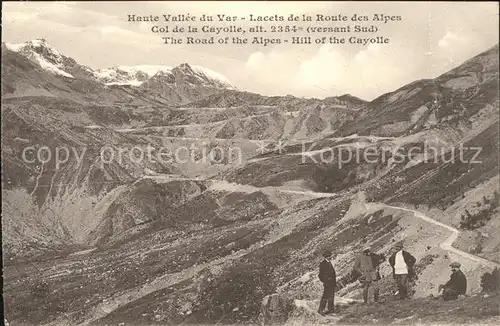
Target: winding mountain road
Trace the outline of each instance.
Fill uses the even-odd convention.
[[[419,211],[395,206],[391,206],[386,204],[380,203],[366,203],[367,207],[371,207],[377,209],[385,208],[389,208],[412,212],[414,216],[432,224],[439,226],[451,231],[450,236],[444,241],[440,244],[440,248],[447,251],[455,254],[480,264],[493,268],[497,267],[500,268],[500,264],[496,262],[465,252],[452,246],[452,245],[457,239],[461,234],[460,230],[429,217]]]
[[[289,233],[285,232],[267,241],[267,242],[255,244],[252,247],[215,260],[205,264],[196,265],[179,273],[168,274],[153,280],[151,282],[123,292],[110,298],[94,307],[85,319],[80,325],[87,325],[104,317],[128,303],[137,300],[158,290],[166,288],[195,275],[207,267],[224,264],[239,258],[245,254],[264,245],[276,241]],[[365,207],[370,210],[378,210],[387,208],[405,211],[413,213],[415,217],[437,226],[444,228],[451,232],[450,236],[440,243],[440,247],[444,250],[475,262],[479,264],[493,268],[500,267],[499,263],[471,254],[455,248],[452,245],[456,239],[460,236],[460,231],[453,227],[438,221],[416,210],[389,205],[382,203],[365,203]],[[303,194],[313,197],[334,197],[336,194],[328,193],[318,193],[311,191],[304,191],[292,189],[284,187],[266,187],[261,188],[249,185],[245,185],[219,180],[210,180],[210,185],[209,189],[218,190],[248,192],[260,191],[267,188],[283,192]],[[192,178],[181,178],[171,175],[158,176],[168,180],[189,180]],[[56,320],[59,324],[64,321]],[[294,225],[299,221],[292,221]],[[53,322],[47,325],[55,325]]]
[[[152,179],[160,182],[183,181],[202,181],[206,182],[210,185],[209,189],[214,190],[251,193],[259,191],[265,191],[267,190],[285,193],[309,196],[314,198],[335,197],[338,195],[334,193],[317,192],[305,189],[297,188],[291,188],[280,186],[273,186],[259,187],[248,184],[241,184],[215,179],[194,178],[188,177],[183,177],[175,175],[162,174],[160,175],[152,175],[144,176],[137,181],[145,179]]]
[[[290,188],[282,186],[273,186],[259,187],[247,184],[241,184],[220,180],[210,180],[210,189],[215,190],[220,190],[236,192],[242,192],[251,193],[259,191],[264,191],[268,190],[285,193],[294,194],[304,195],[309,196],[314,198],[335,197],[338,195],[334,193],[329,193],[317,192],[305,189],[299,188]]]
[[[444,250],[455,254],[480,264],[493,268],[497,267],[500,268],[500,264],[482,257],[463,251],[452,246],[453,243],[457,240],[461,233],[461,231],[451,226],[438,221],[426,215],[419,211],[411,209],[388,205],[383,203],[365,203],[366,206],[375,209],[389,208],[411,212],[418,218],[432,224],[439,226],[448,230],[451,232],[450,236],[439,245]],[[301,194],[316,198],[334,197],[337,195],[333,193],[325,193],[303,190],[294,190],[281,187],[262,187],[262,188],[249,185],[238,184],[220,180],[210,180],[212,184],[210,188],[214,189],[230,191],[234,191],[253,192],[266,189],[271,189],[282,192],[287,193]],[[200,181],[198,179],[171,177],[165,176],[164,178],[168,180],[193,180]],[[156,176],[160,178],[162,176]]]

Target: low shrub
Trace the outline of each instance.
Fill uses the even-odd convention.
[[[491,273],[489,272],[484,273],[481,277],[481,285],[482,291],[483,293],[492,294],[499,294],[500,292],[500,270],[496,267]]]

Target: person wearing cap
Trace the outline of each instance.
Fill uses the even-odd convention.
[[[408,297],[408,278],[413,276],[414,272],[413,269],[416,259],[409,253],[403,249],[403,245],[400,241],[400,243],[396,244],[395,249],[396,249],[389,259],[389,263],[393,269],[393,277],[395,278],[398,289],[400,299],[403,300]]]
[[[322,315],[328,314],[334,312],[334,295],[336,284],[336,272],[332,262],[332,252],[328,250],[323,253],[323,259],[320,264],[319,269],[319,278],[322,283],[324,288],[322,297],[320,301],[320,305],[318,311]],[[325,307],[327,307],[327,311],[325,312]]]
[[[463,273],[460,269],[461,265],[457,262],[452,262],[454,263],[450,264],[452,272],[450,279],[446,284],[439,286],[439,291],[443,290],[442,297],[445,301],[457,299],[459,295],[465,295],[467,286],[467,279]]]
[[[379,266],[383,261],[385,259],[383,255],[380,255],[372,252],[370,246],[366,246],[362,248],[362,252],[357,258],[354,264],[351,274],[355,275],[359,275],[359,280],[363,285],[363,297],[364,303],[369,303],[369,294],[371,290],[373,292],[373,296],[374,302],[379,302],[379,290],[378,281],[381,279],[379,271]]]

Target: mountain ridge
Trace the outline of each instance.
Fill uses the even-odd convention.
[[[76,74],[78,78],[84,78],[99,82],[109,86],[128,86],[139,87],[146,81],[150,79],[160,72],[168,74],[174,69],[178,71],[183,71],[183,67],[187,65],[192,75],[198,75],[199,78],[213,82],[216,87],[221,89],[238,90],[238,88],[229,81],[228,78],[213,70],[202,66],[185,63],[181,63],[176,66],[170,66],[154,64],[126,65],[116,65],[111,67],[94,69],[87,66],[78,64],[75,60],[70,57],[60,54],[58,50],[51,46],[45,38],[36,38],[22,43],[15,43],[1,42],[10,50],[21,54],[40,65],[45,65],[45,69],[53,73],[69,78],[73,77],[72,73]],[[53,54],[59,59],[57,63],[63,66],[49,66],[52,60],[41,60],[46,58],[38,58],[33,54],[33,50],[39,54]],[[358,97],[347,94],[333,97],[338,98],[343,97],[344,100],[353,100],[359,103],[366,102]],[[287,97],[279,95],[270,95],[266,97]],[[315,98],[306,98],[309,99],[317,99]],[[82,71],[74,73],[78,70]]]
[[[137,87],[139,91],[145,91],[163,97],[181,99],[188,102],[192,100],[191,96],[199,96],[225,89],[236,89],[226,77],[210,69],[195,65],[192,66],[186,63],[182,63],[175,67],[155,65],[119,66],[94,70],[89,67],[78,64],[75,60],[59,53],[59,51],[49,44],[46,39],[40,38],[17,44],[3,42],[2,47],[19,54],[36,64],[49,73],[66,78],[81,79],[109,86]],[[173,84],[164,88],[157,86],[161,84]],[[177,89],[177,84],[181,84],[180,90]]]

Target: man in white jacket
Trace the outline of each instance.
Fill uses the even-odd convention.
[[[396,248],[396,252],[389,258],[389,262],[393,269],[393,275],[396,281],[400,298],[402,301],[408,297],[408,278],[412,277],[414,272],[413,268],[416,260],[411,254],[403,250],[403,243],[398,243],[395,248]]]

